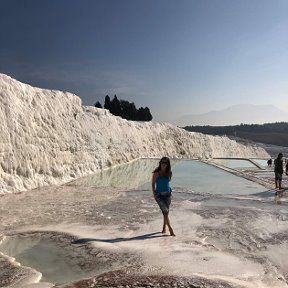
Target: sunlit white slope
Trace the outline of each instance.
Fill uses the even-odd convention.
[[[0,172],[0,193],[31,189],[39,186],[62,183],[94,172],[100,169],[122,163],[141,157],[160,157],[164,155],[181,158],[240,157],[269,157],[265,150],[258,147],[241,145],[224,137],[217,137],[188,132],[172,125],[148,122],[133,122],[111,115],[107,110],[82,106],[80,98],[70,93],[36,88],[18,81],[0,73],[0,159],[1,163]]]

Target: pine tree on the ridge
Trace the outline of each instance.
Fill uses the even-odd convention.
[[[94,107],[99,108],[103,108],[100,102],[98,101],[97,101],[94,106]]]
[[[110,111],[111,103],[109,95],[106,95],[105,97],[104,108]]]
[[[151,113],[148,107],[146,107],[144,108],[145,114],[144,122],[145,121],[151,121],[152,119],[153,118]]]
[[[122,116],[120,103],[116,95],[114,95],[114,97],[112,101],[111,102],[110,108],[109,110],[112,114],[116,116],[121,116],[121,114]]]
[[[106,95],[105,98],[104,105],[104,109],[107,109],[112,115],[119,116],[125,119],[135,121],[150,121],[152,120],[152,116],[148,107],[143,108],[142,106],[138,109],[137,109],[133,101],[131,104],[129,101],[123,100],[118,100],[117,95],[115,94],[113,99],[111,102],[109,95]],[[102,106],[98,100],[95,105],[95,107],[102,108]]]

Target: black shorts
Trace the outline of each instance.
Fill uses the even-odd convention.
[[[275,178],[276,182],[277,180],[281,181],[282,179],[282,174],[275,172]]]

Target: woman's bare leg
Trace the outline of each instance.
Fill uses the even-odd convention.
[[[176,236],[174,233],[174,232],[170,224],[170,221],[168,215],[169,214],[165,215],[164,216],[164,223],[167,225],[171,236]]]
[[[166,227],[165,216],[163,215],[164,216],[163,219],[163,227],[162,232],[163,234],[166,233]]]

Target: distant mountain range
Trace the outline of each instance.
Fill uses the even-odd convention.
[[[240,105],[235,105],[223,110],[213,111],[208,112],[203,114],[192,114],[183,116],[178,118],[171,122],[175,125],[182,127],[187,126],[203,125],[222,126],[228,125],[251,124],[275,123],[276,122],[288,122],[288,113],[284,111],[279,109],[272,105],[262,105],[242,104]]]

